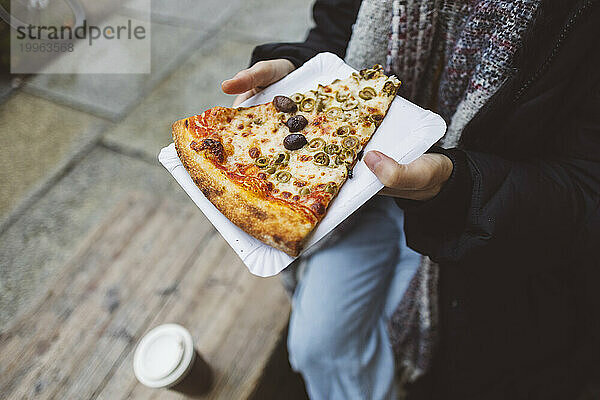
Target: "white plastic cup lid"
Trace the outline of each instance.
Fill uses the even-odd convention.
[[[189,371],[194,362],[195,354],[192,337],[188,330],[178,324],[165,324],[156,327],[149,332],[140,340],[134,353],[133,366],[135,376],[143,385],[153,388],[162,388],[174,386],[183,379]]]

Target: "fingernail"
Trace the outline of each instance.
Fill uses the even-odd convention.
[[[379,153],[374,151],[371,151],[366,154],[364,159],[365,163],[372,171],[376,168],[377,164],[383,160],[383,158]]]

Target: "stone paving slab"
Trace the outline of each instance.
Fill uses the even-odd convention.
[[[243,6],[224,27],[226,30],[238,33],[254,39],[262,43],[271,42],[298,42],[304,40],[308,31],[312,26],[312,7],[314,0],[288,0],[282,1],[262,0],[245,1]]]
[[[86,18],[90,19],[102,18],[115,12],[122,8],[124,2],[126,4],[127,0],[123,1],[124,0],[104,0],[100,1],[96,0],[79,0],[86,14]],[[149,2],[151,0],[140,0]]]
[[[31,207],[4,232],[0,236],[0,327],[5,325],[38,291],[44,288],[48,279],[63,268],[66,261],[70,258],[82,239],[127,192],[138,191],[156,196],[167,196],[173,201],[189,204],[189,199],[176,183],[161,166],[118,154],[101,147],[93,151]]]
[[[171,142],[171,125],[175,120],[200,113],[206,109],[216,105],[230,106],[234,97],[223,94],[220,88],[220,83],[248,65],[251,52],[256,43],[238,41],[227,39],[228,33],[219,33],[210,44],[198,51],[171,76],[151,92],[137,108],[105,135],[105,140],[113,145],[126,147],[137,151],[141,151],[149,157],[155,158],[161,148]]]
[[[151,5],[152,20],[154,21],[178,26],[183,25],[190,28],[195,29],[209,30],[218,26],[225,22],[231,15],[237,11],[243,0],[152,0]],[[124,8],[131,11],[134,16],[138,11],[143,11],[147,0],[132,0],[125,4]]]
[[[26,194],[38,186],[51,175],[55,173],[76,153],[98,137],[105,123],[96,117],[23,93],[18,93],[0,106],[0,119],[3,127],[0,136],[0,220],[4,220],[8,213],[15,208]]]
[[[197,46],[201,40],[206,39],[207,32],[178,26],[173,26],[157,23],[152,23],[151,40],[151,74],[39,74],[25,84],[26,91],[45,98],[62,103],[81,110],[116,121],[122,118],[136,104],[140,101],[144,94],[164,78],[185,59],[189,56],[189,52]],[[114,21],[122,20],[123,16],[113,16]],[[101,62],[111,62],[109,59]],[[60,58],[55,61],[61,62]]]
[[[26,84],[26,91],[14,93],[0,109],[0,121],[9,122],[2,136],[1,158],[6,176],[1,176],[2,198],[5,209],[21,203],[21,213],[0,231],[0,327],[18,312],[38,290],[44,287],[48,278],[61,269],[80,241],[121,197],[133,189],[161,196],[165,195],[188,205],[189,199],[164,169],[155,161],[158,150],[170,141],[170,125],[176,119],[197,113],[217,104],[230,105],[234,98],[220,93],[220,82],[247,65],[252,48],[264,40],[245,33],[244,29],[222,28],[218,34],[211,35],[200,26],[183,27],[166,11],[177,11],[191,22],[195,17],[191,9],[181,8],[187,0],[170,1],[171,10],[157,8],[153,11],[166,23],[153,23],[153,74],[149,75],[38,75]],[[58,166],[64,169],[48,187],[42,197],[23,203],[23,194]],[[116,120],[129,115],[109,131],[103,143],[96,145],[97,136],[103,126],[112,126],[109,122],[92,115],[100,115]],[[244,2],[245,14],[236,13],[236,21],[251,24],[249,2]],[[258,0],[257,5],[263,8],[264,26],[271,23],[268,4],[263,0]],[[37,115],[40,124],[29,130],[27,115]],[[22,157],[23,147],[28,143],[34,150],[30,158]],[[279,3],[272,2],[273,13],[282,12]],[[285,20],[277,20],[281,30],[288,26]],[[219,1],[196,2],[216,6]],[[303,5],[297,0],[291,0],[288,4]],[[80,151],[86,143],[93,146]],[[73,159],[74,152],[79,154],[79,158]],[[134,108],[146,96],[141,105]]]
[[[13,81],[10,77],[2,75],[0,75],[0,103],[1,103],[7,100],[13,91],[14,90],[13,85]]]
[[[301,40],[310,26],[309,13],[311,9],[311,1],[295,0],[274,3],[273,1],[259,0],[245,3],[231,20],[231,24],[224,27],[171,76],[148,95],[128,116],[105,135],[105,140],[112,145],[126,147],[137,152],[141,151],[149,157],[155,157],[160,149],[172,141],[170,127],[175,120],[191,115],[197,114],[216,105],[230,106],[234,98],[221,93],[220,83],[248,65],[252,50],[257,45],[268,41],[265,37],[275,38],[265,33],[262,38],[257,35],[245,35],[244,26],[255,29],[258,21],[262,31],[291,32],[272,40]],[[307,16],[295,20],[291,23],[282,17],[287,13]]]

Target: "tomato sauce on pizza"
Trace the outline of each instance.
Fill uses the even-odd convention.
[[[248,233],[268,244],[280,249],[293,256],[298,255],[309,234],[324,216],[330,204],[345,181],[352,176],[352,170],[363,149],[385,116],[400,83],[395,77],[386,77],[380,65],[353,74],[349,77],[304,93],[295,93],[289,96],[276,96],[270,103],[249,107],[228,108],[214,107],[198,115],[178,121],[173,126],[173,136],[180,159],[201,190],[222,213]]]

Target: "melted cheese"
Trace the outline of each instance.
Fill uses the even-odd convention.
[[[289,160],[286,166],[276,166],[277,173],[267,173],[268,168],[251,168],[252,174],[272,182],[275,188],[271,196],[300,203],[308,207],[317,199],[309,195],[300,195],[302,188],[309,188],[311,193],[322,192],[327,184],[334,183],[338,189],[347,178],[348,168],[345,164],[337,165],[334,161],[335,155],[328,154],[330,161],[328,166],[316,165],[313,161],[315,154],[323,151],[323,147],[313,152],[307,145],[297,150],[286,150],[283,144],[284,138],[291,133],[284,122],[293,115],[303,115],[308,121],[308,125],[298,133],[304,134],[309,144],[315,138],[323,139],[326,144],[335,144],[341,147],[342,138],[335,134],[339,127],[347,125],[352,129],[351,135],[359,139],[359,144],[354,150],[355,158],[358,152],[363,149],[376,129],[376,124],[369,119],[370,115],[377,114],[384,116],[394,96],[383,92],[384,85],[388,80],[398,87],[399,81],[394,77],[388,78],[379,71],[373,79],[364,79],[355,74],[343,80],[337,80],[329,86],[319,86],[319,91],[310,91],[303,94],[304,98],[314,98],[316,103],[325,96],[327,103],[323,110],[317,111],[316,105],[311,112],[299,111],[286,114],[278,111],[272,103],[247,108],[231,109],[220,108],[212,117],[220,119],[216,133],[220,138],[227,154],[226,167],[232,171],[237,170],[237,165],[255,165],[257,152],[251,148],[259,149],[260,155],[268,157],[270,163],[280,153],[289,153]],[[358,106],[352,110],[346,111],[339,118],[326,114],[331,107],[342,108],[345,101],[339,102],[335,99],[337,91],[347,97],[358,101]],[[377,94],[373,99],[363,100],[358,94],[367,87],[371,87]],[[277,178],[278,171],[287,171],[292,175],[288,182],[280,182]],[[202,115],[196,120],[198,125],[202,125],[206,116]]]

